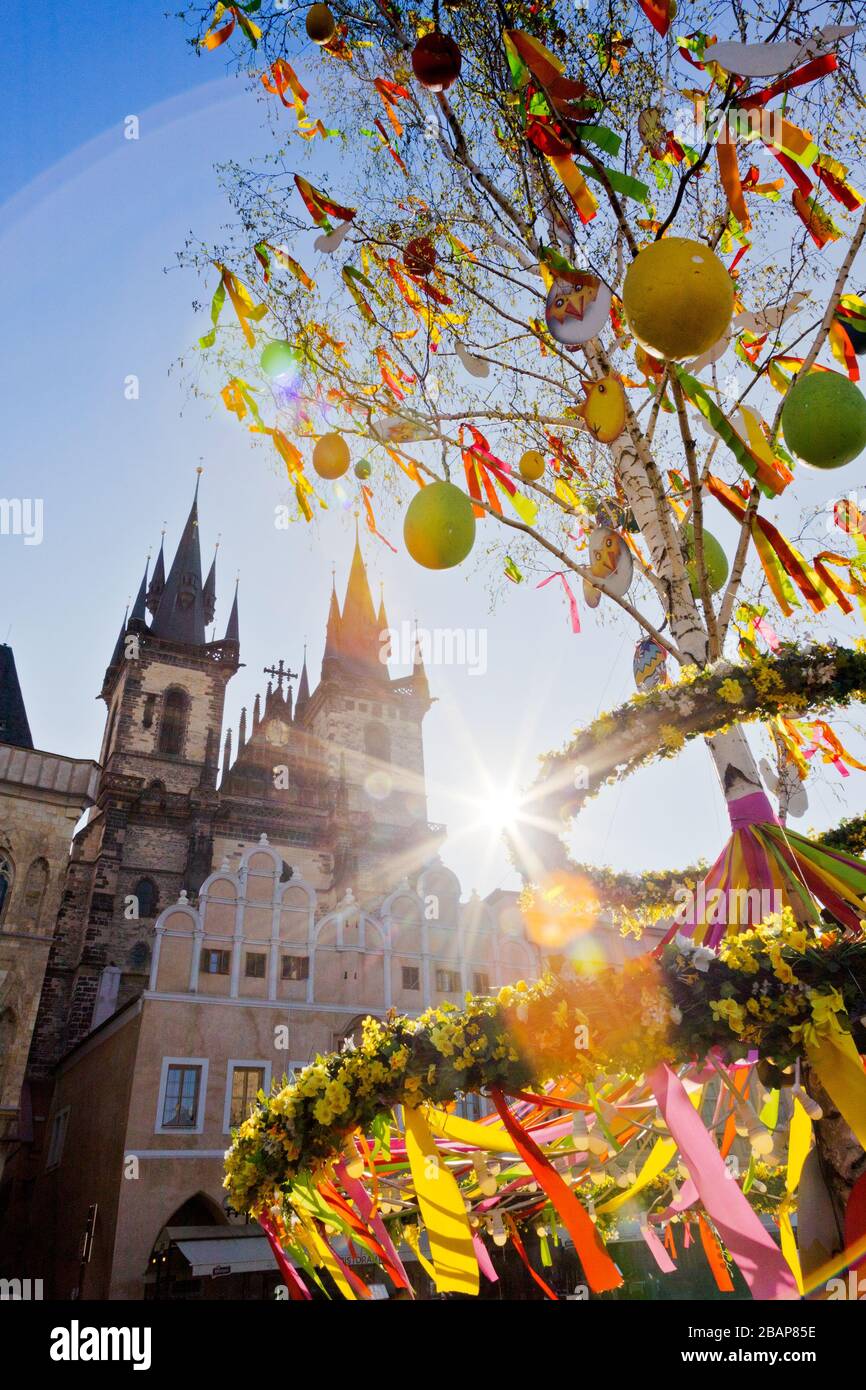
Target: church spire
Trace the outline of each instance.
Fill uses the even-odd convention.
[[[306,642],[304,645],[304,654],[302,668],[295,703],[295,717],[296,719],[302,715],[309,701],[310,697],[309,681],[307,667],[307,661]]]
[[[5,644],[0,644],[0,743],[30,749],[34,746],[15,664],[12,648]]]
[[[341,615],[334,582],[332,581],[332,591],[326,633],[325,647],[322,663],[322,680],[327,679],[335,673],[335,668],[339,665],[341,652]]]
[[[363,674],[378,679],[387,678],[387,668],[379,661],[380,645],[379,635],[380,629],[370,589],[356,525],[355,545],[342,613],[340,632],[340,663],[349,675]]]
[[[130,622],[135,621],[145,625],[146,623],[147,601],[147,585],[149,562],[149,557],[148,557],[139,590],[132,608],[130,616]]]
[[[106,676],[107,680],[107,673],[120,665],[124,657],[125,646],[124,647],[129,609],[128,604],[124,616],[108,666]]]
[[[228,641],[239,643],[238,589],[240,580],[236,579],[235,591],[233,601],[225,634],[224,641]]]
[[[201,470],[198,470],[194,499],[156,611],[151,629],[152,634],[174,642],[192,645],[205,645],[205,613],[202,582],[197,498]]]
[[[147,593],[147,608],[151,615],[155,614],[165,586],[164,540],[165,529],[161,535],[160,547],[157,560]]]
[[[425,696],[429,696],[429,687],[423,660],[423,652],[421,639],[417,629],[417,621],[416,619],[415,643],[413,663],[412,680],[417,690]]]
[[[217,541],[211,566],[204,585],[203,600],[205,623],[208,627],[214,620],[216,601],[216,563],[219,546],[219,541]]]

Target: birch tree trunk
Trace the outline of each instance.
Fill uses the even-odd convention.
[[[617,474],[628,502],[648,546],[656,574],[669,586],[669,622],[671,634],[684,659],[702,668],[708,663],[708,637],[684,571],[682,548],[673,530],[672,515],[659,487],[653,486],[658,473],[651,458],[647,469],[636,435],[635,422],[631,421],[632,442],[615,446]],[[821,1169],[837,1218],[837,1250],[843,1249],[844,1212],[853,1184],[866,1170],[866,1154],[812,1072],[807,1068],[803,1076],[808,1091],[823,1109],[823,1119],[815,1124],[814,1135]],[[743,727],[736,726],[705,740],[716,769],[729,812],[738,798],[766,791]]]

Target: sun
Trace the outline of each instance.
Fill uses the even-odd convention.
[[[522,802],[519,794],[513,787],[504,787],[472,801],[477,811],[477,825],[500,832],[513,829],[521,817]]]

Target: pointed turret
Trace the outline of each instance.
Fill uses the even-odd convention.
[[[151,615],[155,614],[165,588],[164,538],[165,532],[163,531],[160,544],[160,548],[157,560],[147,593],[147,608]]]
[[[124,647],[129,611],[127,606],[124,616],[108,666],[106,675],[121,664],[124,656]]]
[[[385,667],[392,656],[389,624],[385,608],[383,588],[380,588],[380,603],[377,618],[378,636],[380,659]]]
[[[214,620],[216,601],[216,576],[215,571],[217,554],[219,547],[217,543],[213,560],[204,585],[203,600],[205,623],[208,627]]]
[[[226,732],[223,751],[222,778],[226,778],[229,772],[231,765],[232,733],[230,727]]]
[[[340,609],[334,585],[332,591],[326,633],[325,647],[322,664],[322,677],[323,681],[334,675],[339,668],[341,651],[340,647],[341,621]]]
[[[416,625],[412,679],[417,691],[425,696],[429,696],[429,687],[423,660],[423,653],[421,640]]]
[[[246,731],[247,721],[246,708],[243,707],[240,714],[238,738],[238,753],[242,751],[246,742]]]
[[[16,668],[12,648],[5,644],[0,644],[0,743],[8,744],[27,749],[33,749],[33,742]]]
[[[252,725],[253,733],[255,733],[261,722],[261,703],[259,694],[256,692],[253,708]]]
[[[191,645],[205,645],[205,618],[198,525],[197,503],[199,480],[197,479],[194,499],[152,623],[151,631],[153,635],[173,642]]]
[[[130,622],[136,622],[146,626],[147,603],[147,596],[148,562],[146,562],[145,570],[129,619]]]
[[[304,656],[295,705],[295,709],[294,714],[296,719],[301,718],[309,702],[310,697],[309,680],[307,668],[306,649],[306,643],[304,649]]]
[[[233,602],[225,634],[224,641],[228,641],[239,643],[238,591],[238,582],[236,579],[236,584]]]

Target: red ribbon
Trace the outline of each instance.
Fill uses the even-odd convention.
[[[491,1094],[504,1125],[521,1158],[529,1168],[534,1178],[548,1195],[571,1237],[591,1290],[597,1293],[609,1291],[622,1285],[623,1277],[603,1246],[596,1230],[585,1209],[533,1140],[524,1130],[510,1109],[501,1090],[494,1086]]]
[[[559,1301],[558,1296],[535,1270],[529,1260],[513,1219],[507,1218],[512,1242],[519,1256],[532,1278],[543,1291],[546,1297],[555,1301]]]

